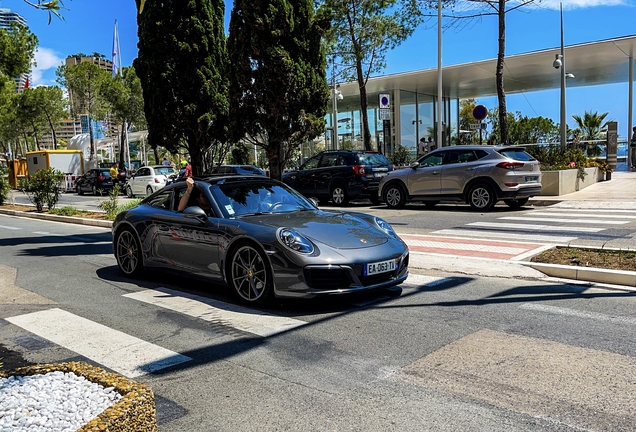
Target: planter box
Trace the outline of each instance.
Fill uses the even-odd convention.
[[[88,380],[106,387],[112,387],[123,396],[119,401],[105,410],[78,430],[78,432],[96,432],[100,431],[119,432],[129,431],[142,432],[156,432],[157,430],[154,396],[150,387],[146,385],[132,381],[122,376],[82,362],[69,362],[53,364],[22,367],[9,371],[0,371],[0,377],[43,375],[54,371],[71,372]]]
[[[596,167],[585,168],[586,175],[584,179],[577,178],[578,170],[573,169],[554,171],[543,171],[541,181],[542,185],[541,196],[557,196],[572,193],[584,189],[590,185],[603,180],[605,174]]]

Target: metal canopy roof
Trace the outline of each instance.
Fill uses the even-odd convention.
[[[621,83],[629,81],[629,57],[633,58],[636,51],[636,35],[568,46],[564,48],[565,54],[566,72],[574,74],[576,78],[567,80],[567,88],[575,87]],[[560,54],[560,47],[505,57],[504,86],[506,94],[560,88],[561,73],[552,66],[556,54]],[[496,59],[487,60],[443,67],[442,74],[443,93],[445,97],[463,99],[496,95]],[[399,89],[433,95],[437,95],[437,68],[383,76],[368,79],[367,92],[370,94]],[[348,96],[359,95],[357,81],[340,85],[342,93]]]

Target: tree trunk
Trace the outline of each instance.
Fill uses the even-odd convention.
[[[282,142],[278,142],[270,140],[269,146],[265,148],[269,164],[270,178],[278,180],[282,180],[282,175],[283,167],[285,162],[284,157],[284,145]]]
[[[96,151],[95,150],[95,145],[93,137],[93,131],[91,118],[89,115],[88,118],[89,132],[90,148],[90,152],[89,161],[93,161],[95,159],[95,155]]]
[[[503,79],[504,67],[505,45],[505,8],[506,0],[499,0],[498,16],[499,28],[498,49],[498,53],[496,71],[496,83],[499,108],[500,137],[501,143],[506,144],[508,143],[508,134],[507,115],[506,102]]]
[[[53,145],[53,149],[56,150],[57,148],[57,139],[56,135],[55,128],[51,120],[49,113],[44,108],[44,112],[46,116],[48,122],[52,132]]]
[[[119,143],[120,141],[119,156],[119,169],[124,169],[125,167],[125,150],[124,150],[127,143],[125,139],[126,136],[125,131],[125,122],[124,122],[121,129]],[[132,169],[132,166],[127,168]]]
[[[369,127],[368,112],[368,100],[366,88],[366,84],[363,73],[361,60],[356,61],[356,66],[360,96],[360,103],[363,140],[365,150],[369,151],[373,150],[371,142],[371,135]],[[355,126],[353,130],[355,131]]]

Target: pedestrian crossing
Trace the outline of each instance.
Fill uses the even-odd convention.
[[[153,372],[191,362],[193,358],[139,338],[57,307],[5,318],[6,321],[30,333],[86,358],[91,361],[129,378],[138,378]],[[299,319],[277,315],[254,309],[193,294],[165,288],[143,290],[126,294],[121,297],[142,303],[158,310],[167,310],[236,330],[231,338],[238,340],[246,335],[267,338],[307,326],[310,322]],[[432,286],[442,282],[445,278],[413,275],[401,287],[409,293],[428,285]],[[387,300],[392,297],[379,295],[352,305],[360,307]],[[155,334],[155,341],[164,341],[171,335]],[[144,334],[157,328],[156,324],[151,328],[145,328]]]
[[[417,236],[399,233],[413,253],[427,253],[497,259],[517,259],[521,256],[531,255],[535,252],[539,252],[547,246],[555,244],[570,244],[585,235],[602,235],[607,229],[624,229],[629,224],[636,221],[636,210],[603,208],[599,209],[576,209],[556,207],[539,210],[534,210],[502,216],[493,221],[478,221],[466,223],[464,226],[433,231],[427,236]]]

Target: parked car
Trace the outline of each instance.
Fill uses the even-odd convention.
[[[401,208],[409,201],[423,201],[426,206],[433,206],[442,201],[455,201],[466,202],[474,209],[480,211],[489,211],[500,199],[513,208],[518,208],[526,204],[529,198],[541,194],[541,173],[538,161],[526,152],[523,147],[507,146],[468,145],[446,147],[435,150],[421,157],[409,167],[391,172],[380,181],[379,194],[389,208]]]
[[[252,174],[266,176],[266,173],[261,169],[255,166],[251,165],[220,165],[219,167],[215,166],[210,172],[211,175],[229,175],[233,174],[246,175]]]
[[[309,159],[296,170],[285,173],[282,178],[283,181],[307,197],[316,197],[321,203],[331,200],[334,205],[342,206],[348,204],[350,199],[363,198],[368,198],[375,204],[379,203],[378,188],[381,179],[393,170],[393,166],[384,155],[378,152],[351,150],[323,151]]]
[[[173,183],[145,198],[138,206],[118,214],[113,225],[113,249],[119,268],[125,275],[132,276],[150,268],[187,273],[191,276],[227,284],[242,301],[252,304],[264,302],[270,295],[298,298],[343,294],[390,287],[402,283],[408,276],[409,249],[386,221],[372,215],[319,210],[314,203],[283,183],[263,176],[214,176],[196,180],[194,195],[203,194],[212,207],[207,213],[193,201],[182,213],[176,210],[187,189],[186,181]]]
[[[89,192],[96,195],[110,192],[113,188],[113,183],[110,175],[109,168],[96,168],[89,170],[76,181],[76,191],[79,195],[83,195],[84,193]]]
[[[172,166],[154,165],[152,166],[148,166],[140,167],[127,181],[125,188],[126,193],[129,198],[139,195],[149,195],[165,186],[167,182],[177,177],[177,171]]]

